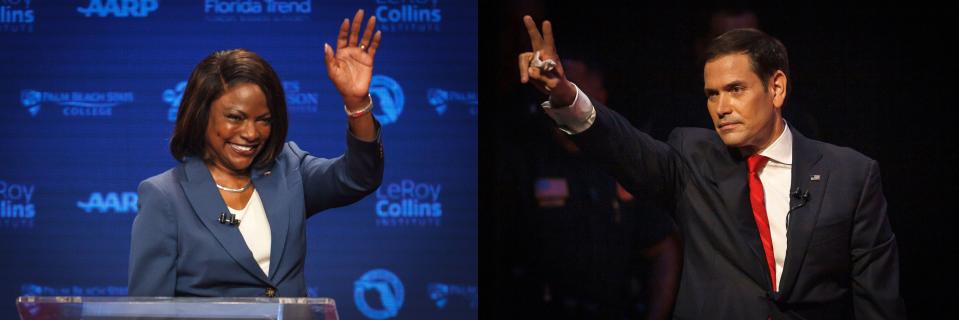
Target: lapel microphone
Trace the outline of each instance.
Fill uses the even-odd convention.
[[[790,211],[797,209],[805,205],[808,200],[809,196],[809,190],[803,190],[797,187],[791,192],[790,196],[798,200],[794,206],[790,208]]]
[[[808,202],[809,194],[808,190],[803,190],[797,187],[790,193],[791,198],[796,198],[797,200],[796,204],[792,206],[787,214],[786,219],[786,225],[787,231],[790,224],[791,216],[792,212],[797,209],[804,206]],[[788,236],[788,230],[787,232],[787,238]]]
[[[239,226],[240,220],[236,218],[236,215],[231,213],[227,213],[221,212],[218,218],[218,222],[222,224],[227,224],[235,226]]]

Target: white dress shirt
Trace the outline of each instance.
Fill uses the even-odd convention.
[[[759,170],[759,176],[764,188],[766,209],[769,222],[776,267],[776,286],[773,290],[778,291],[787,249],[787,237],[786,219],[789,208],[792,160],[792,135],[784,120],[784,129],[773,143],[759,154],[770,159],[764,167]],[[553,108],[548,100],[541,104],[546,114],[552,118],[562,130],[568,134],[576,134],[586,130],[595,122],[596,112],[594,107],[586,95],[575,85],[577,92],[574,102],[570,106],[562,108]]]
[[[787,249],[787,236],[786,219],[789,208],[792,164],[792,135],[785,121],[783,131],[774,142],[758,154],[770,159],[763,168],[759,169],[759,177],[763,185],[766,209],[771,235],[776,266],[776,286],[773,290],[778,291]]]
[[[262,203],[257,191],[255,189],[245,208],[239,210],[227,207],[234,216],[241,221],[238,227],[241,234],[254,259],[265,274],[269,275],[269,269],[271,249],[271,229]]]

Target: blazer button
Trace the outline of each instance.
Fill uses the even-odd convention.
[[[271,175],[271,171],[267,171],[262,175],[266,176],[270,176]]]
[[[267,287],[265,291],[265,296],[268,297],[272,298],[276,296],[276,289],[271,287]]]

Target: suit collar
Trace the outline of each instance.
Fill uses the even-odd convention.
[[[275,279],[280,261],[285,256],[284,251],[290,224],[290,217],[292,210],[290,201],[285,201],[290,193],[288,190],[290,186],[286,182],[291,181],[280,172],[275,172],[271,169],[254,169],[252,173],[252,180],[261,196],[271,229],[271,238],[272,236],[269,273],[269,279]]]
[[[184,164],[187,180],[181,181],[181,185],[198,218],[214,236],[232,258],[245,270],[253,276],[264,282],[270,283],[257,264],[254,259],[237,227],[219,223],[218,218],[220,214],[229,212],[224,201],[216,188],[211,174],[203,161],[199,158],[189,157]]]
[[[772,161],[787,165],[791,165],[793,161],[793,135],[787,123],[783,119],[783,131],[774,142],[761,152],[759,154],[768,158]]]
[[[253,182],[259,194],[270,224],[272,237],[270,258],[269,279],[258,266],[237,227],[219,223],[218,218],[220,213],[229,213],[223,199],[216,188],[212,176],[202,159],[194,157],[188,157],[183,164],[187,179],[180,183],[196,215],[235,261],[244,269],[255,277],[266,283],[275,276],[279,262],[282,257],[289,226],[289,206],[279,197],[286,194],[287,185],[279,183],[280,175],[273,175],[271,169],[254,169],[251,173]]]
[[[806,254],[810,238],[819,216],[821,206],[825,193],[826,185],[829,175],[829,169],[825,163],[820,161],[823,155],[821,151],[813,140],[806,138],[793,128],[794,144],[793,148],[795,160],[792,169],[790,200],[789,211],[787,217],[787,253],[781,278],[780,290],[784,299],[788,297],[794,285]]]
[[[737,241],[729,245],[736,245],[730,251],[740,256],[736,260],[742,262],[743,271],[754,281],[759,284],[765,284],[765,288],[772,287],[765,261],[765,256],[749,201],[748,180],[746,159],[738,149],[726,146],[729,164],[722,166],[716,166],[715,176],[721,200],[724,204],[726,214],[730,215],[733,224],[729,226]]]
[[[785,163],[787,159],[792,165],[791,190],[802,190],[797,194],[791,195],[790,202],[789,223],[787,230],[787,255],[779,286],[781,292],[792,287],[816,220],[824,189],[826,174],[819,165],[822,154],[813,141],[805,137],[795,129],[787,126],[777,140],[763,152],[769,151],[773,159]],[[740,245],[749,249],[741,254],[747,263],[743,266],[751,278],[758,283],[764,283],[766,288],[772,287],[764,252],[748,197],[748,171],[744,155],[737,149],[727,147],[730,165],[717,170],[716,175],[718,188],[728,211],[734,218]],[[800,195],[808,191],[805,201]],[[813,175],[818,175],[815,180],[810,180]]]

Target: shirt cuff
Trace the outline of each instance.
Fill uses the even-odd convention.
[[[555,108],[551,106],[549,100],[542,103],[541,106],[546,114],[556,122],[560,130],[570,135],[580,133],[590,128],[595,120],[596,115],[596,111],[589,98],[574,84],[577,93],[571,106]]]

